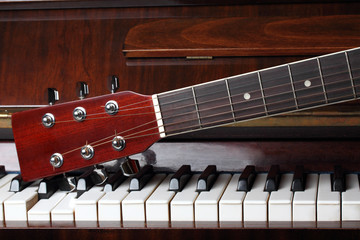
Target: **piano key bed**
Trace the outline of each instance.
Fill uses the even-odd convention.
[[[258,173],[254,172],[253,183],[249,184],[248,189],[239,189],[241,181],[250,182],[249,175],[246,171],[237,173],[216,172],[216,167],[210,165],[202,174],[196,173],[182,172],[188,175],[186,182],[178,185],[183,185],[183,189],[177,188],[169,190],[170,182],[179,181],[184,177],[178,174],[152,173],[145,182],[142,178],[148,174],[141,173],[124,181],[111,191],[104,191],[106,183],[93,186],[79,195],[76,191],[68,192],[59,188],[52,194],[46,197],[40,197],[39,185],[47,181],[36,181],[30,184],[21,182],[16,174],[6,174],[0,180],[0,201],[1,221],[4,228],[41,226],[54,227],[108,227],[112,228],[163,227],[218,228],[277,228],[281,227],[294,228],[307,228],[330,227],[356,229],[360,227],[360,197],[359,176],[355,173],[342,174],[340,185],[345,189],[334,189],[333,186],[339,183],[332,173],[314,173],[304,174],[301,190],[291,188],[297,180],[299,168],[294,172],[281,173],[272,171]],[[130,186],[133,181],[142,182],[142,188],[130,191]],[[29,185],[23,189],[19,188],[14,193],[13,186],[21,184]],[[206,180],[207,187],[199,189],[204,183],[199,182]],[[275,177],[280,180],[274,182]]]

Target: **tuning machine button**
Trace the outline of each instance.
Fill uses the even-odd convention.
[[[85,82],[77,82],[76,87],[77,95],[80,99],[84,99],[89,93],[89,88],[87,83]]]
[[[76,121],[81,122],[85,120],[86,116],[86,110],[82,107],[76,107],[73,112],[73,117]]]
[[[118,90],[119,86],[119,78],[117,76],[113,75],[109,77],[108,80],[108,88],[111,93],[114,93]]]
[[[107,114],[111,115],[115,115],[118,111],[119,107],[118,109],[118,105],[116,101],[112,100],[108,101],[105,105],[105,110]]]
[[[49,113],[46,113],[42,118],[42,122],[43,126],[47,127],[45,128],[49,128],[53,126],[54,126],[55,122],[55,118],[53,114]]]
[[[47,89],[48,95],[48,104],[50,105],[54,105],[56,101],[60,100],[59,99],[59,95],[58,91],[54,88],[49,88]]]
[[[85,145],[85,146],[81,148],[81,156],[86,160],[91,160],[89,159],[93,158],[94,154],[94,150],[92,146],[90,145]]]

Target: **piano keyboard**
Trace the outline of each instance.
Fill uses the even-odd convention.
[[[29,226],[72,226],[110,226],[115,227],[139,225],[145,226],[155,222],[164,223],[168,226],[176,226],[180,223],[190,223],[198,227],[202,223],[212,223],[218,226],[227,226],[232,223],[238,226],[251,226],[256,223],[265,226],[285,222],[291,226],[303,226],[306,222],[313,226],[328,222],[343,224],[347,222],[360,221],[360,186],[358,173],[345,174],[340,178],[333,173],[318,173],[305,174],[301,184],[296,187],[300,178],[298,172],[281,174],[271,170],[267,173],[249,174],[249,171],[241,173],[217,173],[213,166],[200,174],[194,174],[187,176],[176,174],[153,173],[145,180],[141,179],[127,179],[110,191],[104,191],[104,184],[97,186],[93,186],[79,196],[76,192],[69,192],[58,189],[50,197],[40,199],[38,192],[39,180],[17,192],[9,191],[12,179],[17,175],[13,174],[6,175],[0,179],[0,219],[6,227],[16,222],[21,222]],[[130,183],[135,180],[142,185],[141,189],[129,191]],[[179,189],[169,190],[170,181],[172,188],[178,185]],[[343,184],[346,189],[336,189]],[[143,172],[142,176],[149,175]]]

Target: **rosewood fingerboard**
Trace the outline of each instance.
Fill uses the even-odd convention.
[[[279,66],[245,74],[235,76],[164,93],[158,94],[159,104],[166,135],[172,135],[222,125],[228,123],[241,121],[320,106],[360,98],[360,48],[348,50]]]

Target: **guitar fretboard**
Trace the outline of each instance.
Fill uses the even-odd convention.
[[[247,120],[321,106],[355,99],[360,97],[360,48],[348,50],[279,66],[235,76],[159,94],[158,99],[163,123],[166,135],[172,135],[221,125],[229,123]]]

